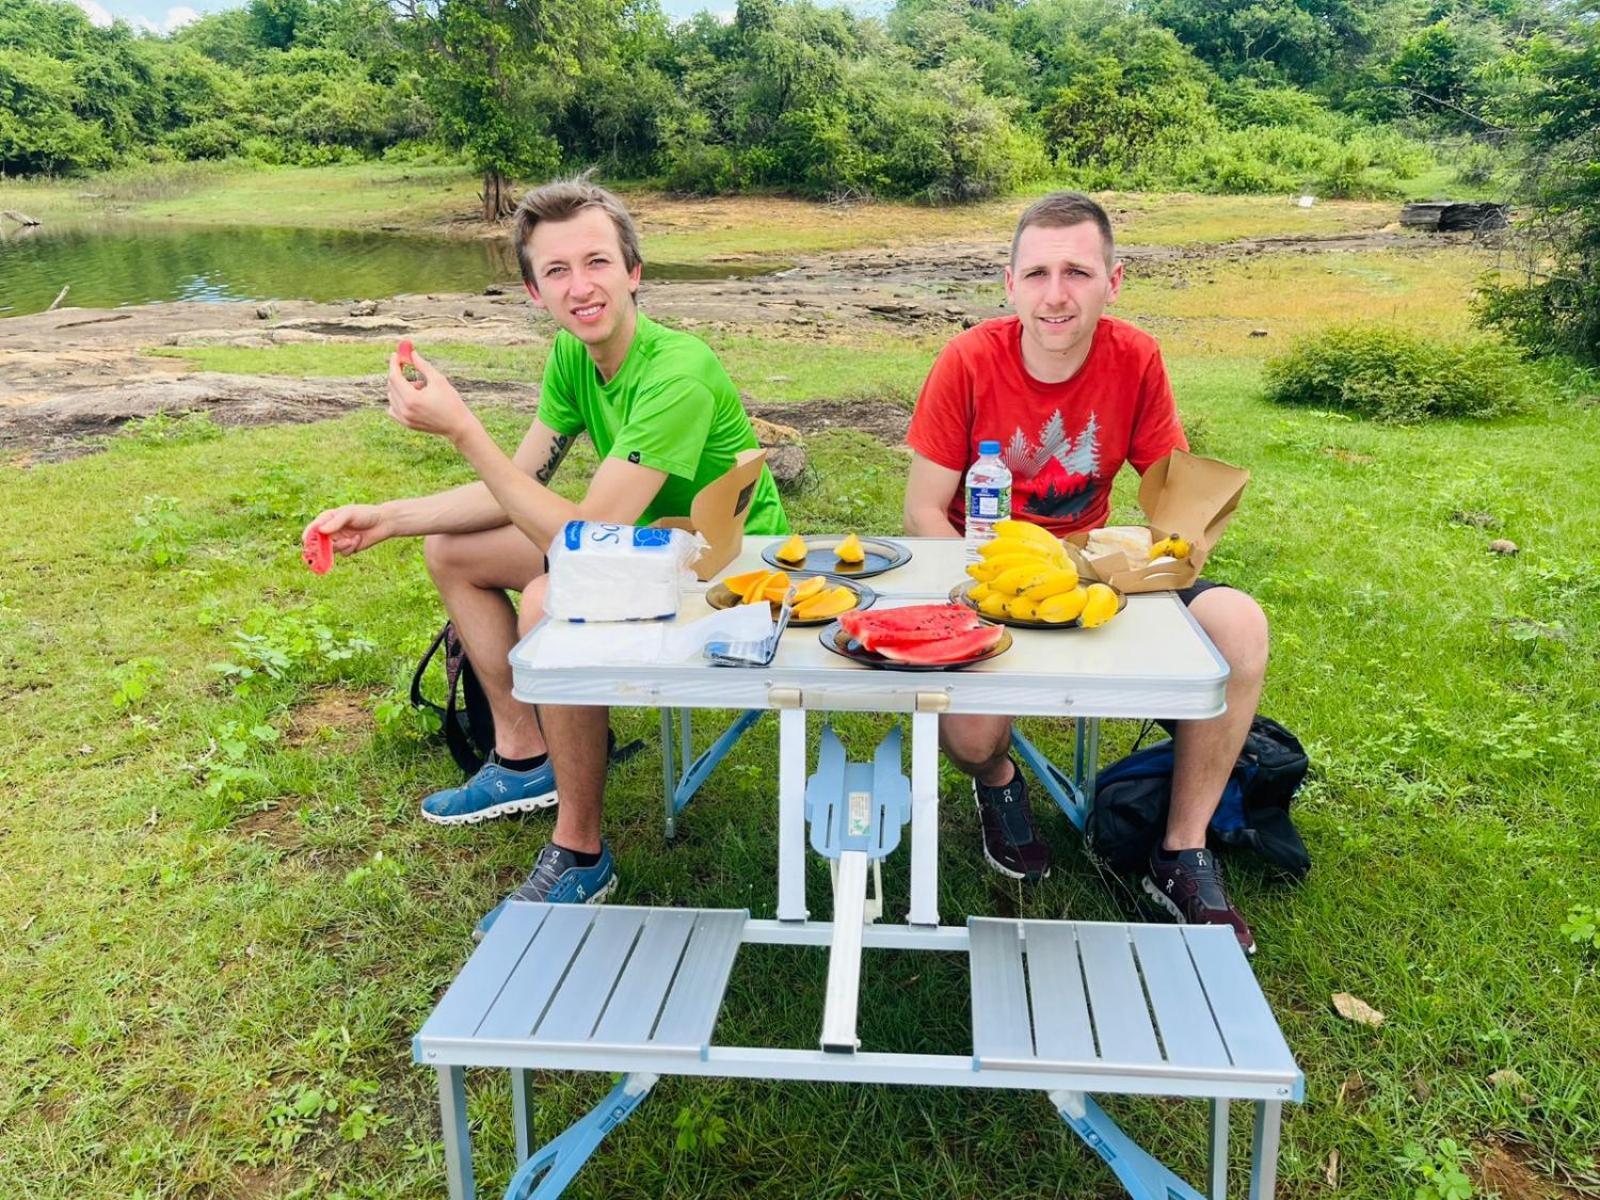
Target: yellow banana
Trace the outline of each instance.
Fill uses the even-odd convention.
[[[1054,551],[1059,550],[1061,544],[1051,533],[1039,526],[1023,521],[1011,519],[995,522],[994,529],[997,538],[1015,538],[1032,540]]]
[[[1037,602],[1071,590],[1078,585],[1077,571],[1069,566],[1063,568],[1059,567],[1050,569],[1042,580],[1023,592],[1030,599]]]
[[[1118,607],[1118,596],[1109,586],[1096,583],[1087,588],[1086,602],[1080,618],[1083,628],[1095,628],[1103,624],[1116,614]]]
[[[1083,611],[1087,601],[1087,589],[1080,587],[1075,587],[1067,591],[1050,597],[1040,602],[1037,608],[1038,618],[1049,623],[1066,623],[1077,619]]]
[[[1016,596],[1039,583],[1053,570],[1043,563],[1013,567],[1003,572],[989,582],[994,591],[1010,596]]]
[[[1009,597],[997,592],[992,592],[979,603],[979,611],[988,617],[1000,617],[1005,615]]]
[[[1037,602],[1020,595],[1011,598],[1007,603],[1006,608],[1007,614],[1015,619],[1032,621],[1037,619]]]

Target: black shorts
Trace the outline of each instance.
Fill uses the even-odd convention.
[[[1190,606],[1198,596],[1213,588],[1229,586],[1209,579],[1199,578],[1190,586],[1176,591],[1176,595],[1186,607]]]

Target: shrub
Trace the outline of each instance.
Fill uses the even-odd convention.
[[[1500,343],[1481,340],[1453,344],[1383,327],[1347,327],[1330,329],[1296,343],[1287,354],[1267,362],[1264,380],[1269,400],[1346,412],[1383,421],[1401,423],[1452,417],[1491,418],[1517,411],[1527,403],[1530,387],[1527,370],[1512,351]]]

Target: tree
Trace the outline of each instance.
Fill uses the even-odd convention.
[[[1600,363],[1600,166],[1600,20],[1600,7],[1589,5],[1560,39],[1548,39],[1535,48],[1538,85],[1526,103],[1526,160],[1520,192],[1529,210],[1522,227],[1527,253],[1527,275],[1522,285],[1484,289],[1481,316],[1535,354],[1566,354],[1586,363]]]
[[[486,222],[501,219],[514,209],[510,176],[547,174],[559,166],[563,151],[552,131],[555,119],[571,98],[587,64],[602,59],[621,22],[622,0],[398,0],[400,14],[407,19],[428,59],[424,85],[445,138],[466,152],[483,176],[482,213]]]

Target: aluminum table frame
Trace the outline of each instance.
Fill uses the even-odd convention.
[[[769,708],[779,713],[778,864],[776,920],[697,909],[691,939],[710,938],[727,953],[719,983],[680,1003],[694,1011],[704,1040],[663,1046],[654,1034],[626,1043],[600,1036],[608,1015],[588,1032],[543,1038],[553,1010],[566,1021],[585,1001],[563,1001],[560,984],[579,971],[577,954],[594,953],[608,969],[641,954],[665,961],[656,932],[676,910],[631,910],[639,917],[608,917],[596,951],[585,933],[536,955],[550,970],[527,968],[517,988],[481,964],[517,950],[504,915],[416,1039],[416,1061],[438,1069],[452,1200],[474,1195],[464,1110],[464,1066],[498,1066],[512,1070],[520,1177],[516,1197],[555,1197],[610,1127],[625,1119],[661,1074],[1027,1089],[1046,1091],[1065,1122],[1110,1165],[1130,1194],[1143,1200],[1199,1200],[1200,1195],[1132,1142],[1089,1097],[1090,1092],[1198,1097],[1212,1101],[1212,1164],[1206,1196],[1225,1194],[1229,1101],[1248,1100],[1256,1107],[1250,1195],[1255,1200],[1273,1193],[1282,1102],[1303,1097],[1303,1080],[1230,932],[1082,923],[972,920],[969,927],[941,925],[937,903],[938,719],[948,712],[1079,718],[1073,779],[1060,772],[1024,737],[1016,737],[1018,753],[1080,828],[1097,755],[1099,717],[1206,719],[1223,711],[1228,667],[1181,603],[1167,593],[1133,598],[1118,620],[1094,632],[1016,630],[1010,652],[964,671],[927,673],[868,669],[823,650],[814,629],[790,629],[769,667],[736,670],[699,663],[531,670],[527,650],[550,626],[535,628],[511,654],[516,695],[525,702],[662,708],[668,820],[744,732]],[[810,945],[859,955],[863,948],[967,951],[973,960],[974,1049],[971,1055],[842,1052],[858,998],[829,991],[820,1028],[834,1030],[831,1048],[720,1047],[710,1036],[737,946],[755,943]],[[910,905],[905,926],[810,921],[804,885],[807,716],[836,710],[904,714],[910,726]],[[1230,1005],[1213,1008],[1212,1057],[1204,1067],[1179,1062],[1196,1030],[1193,1004],[1142,1009],[1148,1028],[1122,1056],[1047,1053],[1049,1021],[1022,1021],[1029,1046],[996,1043],[993,1032],[1019,1028],[993,1014],[1028,1012],[1035,978],[1072,979],[1111,990],[1084,999],[1081,1020],[1119,1022],[1120,996],[1153,1002],[1152,983],[1192,997],[1224,985],[1200,977],[1199,952],[1222,965]],[[535,1068],[627,1072],[607,1101],[538,1153],[528,1154],[528,1071]],[[881,605],[941,601],[961,573],[961,543],[909,538],[914,562],[874,582]],[[673,730],[671,710],[740,709],[743,715],[691,767],[688,720]],[[470,1026],[440,1013],[484,1003],[483,987],[508,1000],[509,1023]],[[1238,1044],[1216,1033],[1237,1013],[1249,1014]],[[727,569],[730,575],[760,565],[758,542]],[[863,911],[836,881],[835,912]],[[701,596],[691,596],[679,621],[709,612]],[[1168,1047],[1162,1021],[1179,1022],[1185,1033]],[[669,1006],[678,995],[676,977],[656,988]],[[669,758],[680,741],[686,771],[679,777]],[[584,917],[552,917],[556,930]]]

